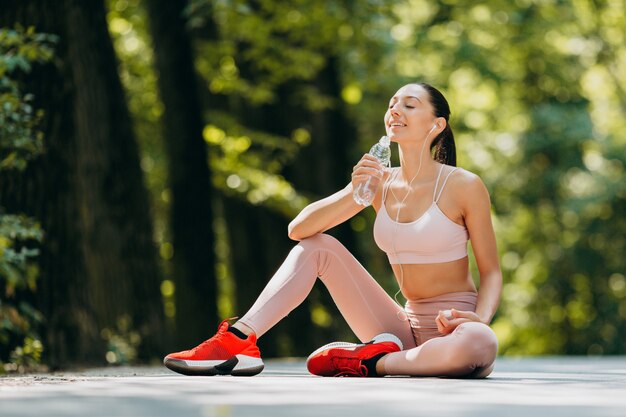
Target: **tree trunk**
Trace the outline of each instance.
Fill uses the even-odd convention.
[[[187,4],[185,0],[164,1],[150,0],[146,2],[149,15],[149,24],[154,44],[159,90],[165,109],[163,116],[166,146],[169,160],[169,182],[173,197],[170,214],[174,251],[174,272],[176,311],[176,343],[191,344],[206,337],[211,328],[217,324],[217,295],[215,269],[214,239],[212,226],[213,214],[211,203],[211,186],[206,143],[202,135],[203,125],[201,104],[197,97],[198,87],[190,38],[186,32],[183,11]]]
[[[48,362],[55,366],[80,363],[103,363],[106,347],[100,332],[106,328],[127,337],[129,331],[138,331],[142,339],[139,348],[139,358],[146,358],[159,352],[162,310],[159,289],[160,277],[153,242],[147,195],[139,166],[138,151],[117,70],[117,62],[108,33],[103,1],[78,1],[27,0],[18,2],[2,12],[3,23],[19,22],[24,25],[35,25],[37,31],[58,34],[60,39],[53,64],[36,70],[26,81],[26,89],[36,95],[36,105],[46,112],[45,134],[47,151],[22,175],[16,175],[9,185],[5,184],[2,198],[10,210],[25,212],[39,219],[47,235],[42,250],[39,295],[41,309],[47,319],[45,343]]]

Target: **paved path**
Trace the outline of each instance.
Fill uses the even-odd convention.
[[[428,378],[321,378],[308,375],[302,361],[268,361],[264,372],[254,377],[186,377],[175,374],[164,368],[106,368],[74,373],[0,377],[0,417],[84,417],[168,416],[175,417],[288,417],[296,416],[319,417],[334,416],[351,417],[422,416],[531,417],[626,416],[626,357],[602,358],[559,358],[499,359],[492,377],[485,380],[463,380]]]

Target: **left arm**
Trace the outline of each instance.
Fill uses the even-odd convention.
[[[447,319],[440,314],[437,321],[441,330],[447,333],[451,332],[454,328],[463,322],[472,321],[478,321],[488,325],[495,314],[500,301],[502,286],[502,275],[499,263],[495,235],[491,218],[489,194],[483,182],[476,176],[472,174],[467,178],[463,180],[463,190],[461,204],[465,222],[470,238],[480,277],[480,282],[477,301],[476,312],[452,310],[453,319]]]
[[[476,310],[479,320],[488,325],[495,314],[500,301],[502,286],[502,275],[499,262],[496,244],[496,240],[491,217],[489,193],[480,178],[475,177],[468,186],[465,211],[465,221],[469,234],[480,277],[480,283]]]

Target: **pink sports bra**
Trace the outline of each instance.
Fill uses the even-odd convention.
[[[391,219],[385,207],[386,194],[394,174],[390,176],[383,189],[382,204],[377,214],[373,230],[376,243],[380,249],[387,253],[390,264],[421,264],[450,262],[467,256],[467,243],[469,236],[467,229],[451,220],[442,212],[437,203],[450,176],[457,168],[453,169],[446,177],[437,195],[437,190],[443,168],[443,164],[437,178],[433,194],[433,201],[425,213],[416,220],[408,223],[398,223]]]

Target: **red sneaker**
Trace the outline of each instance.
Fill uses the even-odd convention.
[[[350,376],[367,377],[369,372],[367,368],[362,362],[365,360],[370,359],[380,354],[402,351],[402,342],[395,335],[388,333],[383,333],[376,336],[369,342],[361,344],[357,344],[344,342],[334,342],[321,347],[312,353],[307,360],[307,368],[311,374],[322,376]]]
[[[263,370],[264,366],[260,356],[260,352],[256,344],[256,335],[250,334],[246,339],[242,339],[228,330],[230,326],[226,319],[221,323],[216,334],[193,349],[169,354],[164,359],[164,365],[171,370],[186,375],[203,375],[208,376],[219,375],[250,376],[258,374]]]

